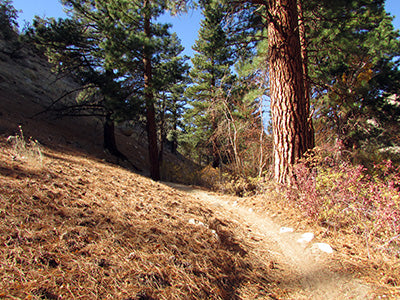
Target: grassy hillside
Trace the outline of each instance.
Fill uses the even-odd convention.
[[[23,299],[202,299],[266,298],[281,291],[270,277],[269,262],[262,262],[248,254],[249,247],[235,237],[231,222],[214,217],[212,211],[203,207],[188,196],[107,162],[116,162],[102,151],[102,129],[100,121],[92,118],[73,118],[57,119],[53,114],[43,114],[33,118],[62,94],[77,87],[69,78],[57,79],[50,71],[50,65],[30,48],[17,49],[0,40],[0,281],[0,298]],[[145,135],[137,134],[129,138],[117,130],[117,141],[122,151],[137,165],[145,170],[147,166]],[[190,224],[191,219],[203,222],[207,227]]]
[[[53,114],[42,114],[33,118],[61,95],[75,88],[77,84],[67,78],[57,79],[50,71],[50,65],[30,47],[0,41],[0,276],[0,298],[23,299],[204,299],[267,298],[271,295],[282,293],[271,278],[270,265],[249,254],[249,247],[234,235],[232,222],[215,217],[212,211],[203,207],[188,196],[161,184],[108,163],[116,162],[102,151],[102,129],[100,121],[93,118],[72,118],[58,119]],[[117,130],[117,144],[134,164],[146,170],[146,145],[140,132],[129,138]],[[190,224],[191,219],[203,222],[207,227]],[[167,160],[177,159],[167,156]],[[72,97],[64,101],[73,101]]]
[[[199,205],[189,196],[143,177],[76,152],[57,151],[42,147],[40,152],[24,153],[0,138],[0,264],[0,297],[24,299],[101,299],[205,299],[266,298],[282,292],[273,282],[278,272],[268,268],[269,262],[262,262],[249,253],[250,246],[237,239],[233,233],[232,223],[215,217],[212,211]],[[191,224],[190,218],[210,225],[208,227]],[[224,238],[216,237],[216,231]]]

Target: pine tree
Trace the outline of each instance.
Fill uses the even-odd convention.
[[[53,21],[52,32],[52,43],[48,48],[52,54],[52,59],[62,69],[72,68],[85,84],[94,84],[103,94],[102,108],[106,108],[105,137],[113,137],[114,121],[130,118],[125,112],[135,108],[137,112],[144,113],[149,147],[150,175],[154,180],[160,180],[159,149],[157,137],[158,133],[155,104],[157,100],[156,95],[162,91],[167,92],[167,80],[175,80],[172,75],[165,77],[163,72],[157,70],[164,68],[169,59],[174,61],[176,68],[185,62],[173,56],[163,57],[173,47],[180,49],[179,41],[168,32],[169,25],[158,24],[154,21],[166,8],[166,1],[155,2],[146,0],[137,2],[118,0],[107,1],[101,0],[63,0],[64,4],[71,9],[73,19],[58,22]],[[185,72],[182,68],[172,74],[176,77],[181,77],[178,71]],[[42,36],[45,41],[49,31],[44,30]],[[115,142],[110,142],[106,144],[113,146]]]
[[[203,154],[207,157],[207,162],[210,158],[213,167],[218,167],[220,163],[219,143],[214,133],[215,133],[221,118],[221,104],[220,99],[224,99],[228,93],[232,80],[230,68],[233,64],[231,50],[228,44],[228,38],[224,29],[225,23],[225,7],[217,1],[204,1],[202,10],[204,15],[199,33],[199,38],[193,47],[196,53],[192,60],[193,66],[189,74],[193,85],[187,89],[186,94],[190,100],[191,109],[189,109],[185,117],[187,124],[186,128],[188,136],[185,140],[190,140],[192,145],[192,149],[197,149],[200,161]]]
[[[398,109],[395,104],[396,100],[391,103],[387,100],[390,95],[399,94],[399,85],[400,73],[398,68],[400,48],[399,32],[394,31],[392,24],[392,18],[385,13],[383,1],[358,0],[358,1],[331,3],[307,1],[308,34],[309,38],[308,49],[310,56],[310,75],[314,88],[314,105],[319,122],[325,122],[325,128],[334,128],[335,136],[349,149],[364,147],[370,148],[374,144],[378,147],[393,145],[392,132],[388,130],[398,123]]]
[[[185,61],[189,58],[180,56],[184,49],[175,33],[169,38],[164,40],[163,51],[159,56],[158,66],[155,70],[155,78],[160,79],[156,82],[157,90],[156,97],[158,101],[156,106],[158,119],[160,149],[159,158],[160,164],[163,160],[164,144],[168,141],[170,144],[172,153],[176,155],[178,144],[178,126],[187,100],[184,96],[184,92],[187,85],[189,65]]]
[[[145,107],[146,127],[149,147],[150,175],[153,180],[160,180],[160,151],[158,141],[157,114],[156,108],[157,94],[165,90],[167,80],[175,81],[171,76],[165,77],[161,70],[165,65],[165,58],[162,54],[169,51],[168,48],[170,44],[176,42],[174,45],[179,48],[177,40],[170,34],[168,30],[170,26],[156,23],[155,21],[168,7],[169,1],[153,1],[145,0],[136,2],[117,0],[106,1],[108,7],[112,7],[111,11],[111,15],[117,19],[123,29],[117,33],[124,37],[126,42],[119,40],[117,44],[110,45],[117,50],[121,43],[130,45],[137,50],[124,52],[122,56],[118,51],[113,52],[112,61],[118,61],[132,78],[140,78],[140,72],[142,75],[142,84],[139,92]],[[179,77],[182,74],[172,73]],[[115,30],[111,27],[110,34]],[[178,63],[183,63],[180,59]],[[169,59],[173,59],[172,55]]]
[[[90,23],[84,23],[77,18],[73,19],[45,20],[36,17],[34,21],[34,32],[29,34],[34,35],[34,41],[44,49],[46,55],[53,64],[55,71],[60,74],[67,73],[83,86],[77,98],[77,103],[62,103],[62,96],[55,100],[51,110],[58,112],[60,116],[98,116],[104,118],[104,149],[118,157],[126,158],[117,148],[114,133],[114,121],[118,119],[133,118],[137,113],[138,105],[130,96],[129,89],[123,89],[124,82],[120,80],[118,75],[110,68],[106,64],[105,52],[100,47],[98,43],[103,37],[102,32],[91,30]]]
[[[266,26],[268,37],[268,65],[264,68],[268,70],[270,85],[271,114],[274,144],[274,172],[275,180],[279,183],[288,183],[292,175],[292,167],[296,162],[310,148],[312,139],[308,125],[309,113],[307,100],[305,96],[305,78],[303,69],[299,31],[298,4],[296,0],[275,0],[271,1],[250,0],[241,2],[243,10],[246,4],[261,6],[263,16],[266,21]]]

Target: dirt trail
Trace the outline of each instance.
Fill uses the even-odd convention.
[[[188,186],[168,183],[169,186],[188,193],[195,197],[218,215],[221,215],[235,223],[246,228],[248,233],[244,240],[251,244],[256,244],[256,255],[263,259],[263,255],[273,259],[278,262],[278,268],[288,274],[281,282],[282,287],[288,289],[290,293],[287,299],[372,299],[370,287],[359,280],[352,277],[350,273],[346,274],[342,271],[334,270],[332,257],[339,254],[335,251],[331,254],[325,253],[316,248],[313,241],[306,243],[301,243],[297,241],[304,232],[281,232],[282,227],[266,216],[261,216],[249,209],[238,205],[234,198],[222,196]]]

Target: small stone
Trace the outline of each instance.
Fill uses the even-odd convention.
[[[316,248],[323,252],[330,254],[333,253],[333,249],[332,248],[329,244],[323,243],[314,243],[313,246],[313,248]]]
[[[281,227],[280,230],[281,235],[283,233],[285,233],[294,232],[294,229],[289,227]]]
[[[314,238],[314,234],[309,232],[307,233],[302,234],[301,238],[296,241],[299,243],[307,243],[312,242],[310,241]]]
[[[207,227],[203,222],[196,220],[192,218],[193,219],[189,219],[188,223],[192,225],[195,225]]]

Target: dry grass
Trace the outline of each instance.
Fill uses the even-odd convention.
[[[41,149],[39,142],[31,137],[27,141],[23,131],[22,126],[19,126],[19,132],[14,136],[10,136],[7,138],[7,142],[12,145],[14,151],[12,156],[14,160],[19,159],[24,161],[30,165],[35,165],[40,168],[43,163],[43,157]]]
[[[279,271],[269,268],[270,261],[264,262],[253,255],[252,246],[243,242],[238,228],[226,220],[218,221],[213,212],[196,203],[193,199],[166,186],[76,152],[66,147],[75,147],[99,157],[105,157],[102,148],[102,130],[97,120],[67,119],[61,120],[42,115],[35,119],[29,118],[42,110],[61,95],[77,87],[75,83],[67,79],[56,81],[48,63],[24,48],[21,59],[17,60],[3,56],[0,62],[0,77],[5,80],[0,85],[0,171],[0,299],[236,299],[279,298],[282,293],[276,283]],[[116,131],[117,143],[123,153],[127,154],[131,161],[142,169],[147,169],[146,144],[141,137],[127,138]],[[224,238],[217,238],[210,228],[189,224],[191,218],[207,224],[217,224]],[[24,132],[16,133],[13,145],[5,139],[13,132],[18,123],[23,125]],[[34,136],[42,146],[28,140],[24,136]]]
[[[269,262],[262,262],[252,255],[248,245],[235,236],[231,223],[225,220],[219,222],[211,211],[195,203],[193,199],[164,185],[90,158],[42,149],[43,162],[40,168],[34,163],[14,157],[14,149],[2,137],[0,146],[0,298],[23,299],[211,299],[265,299],[277,297],[284,292],[279,289],[273,279],[275,270],[268,269]],[[193,218],[206,224],[222,224],[226,238],[217,238],[210,228],[188,223]]]

